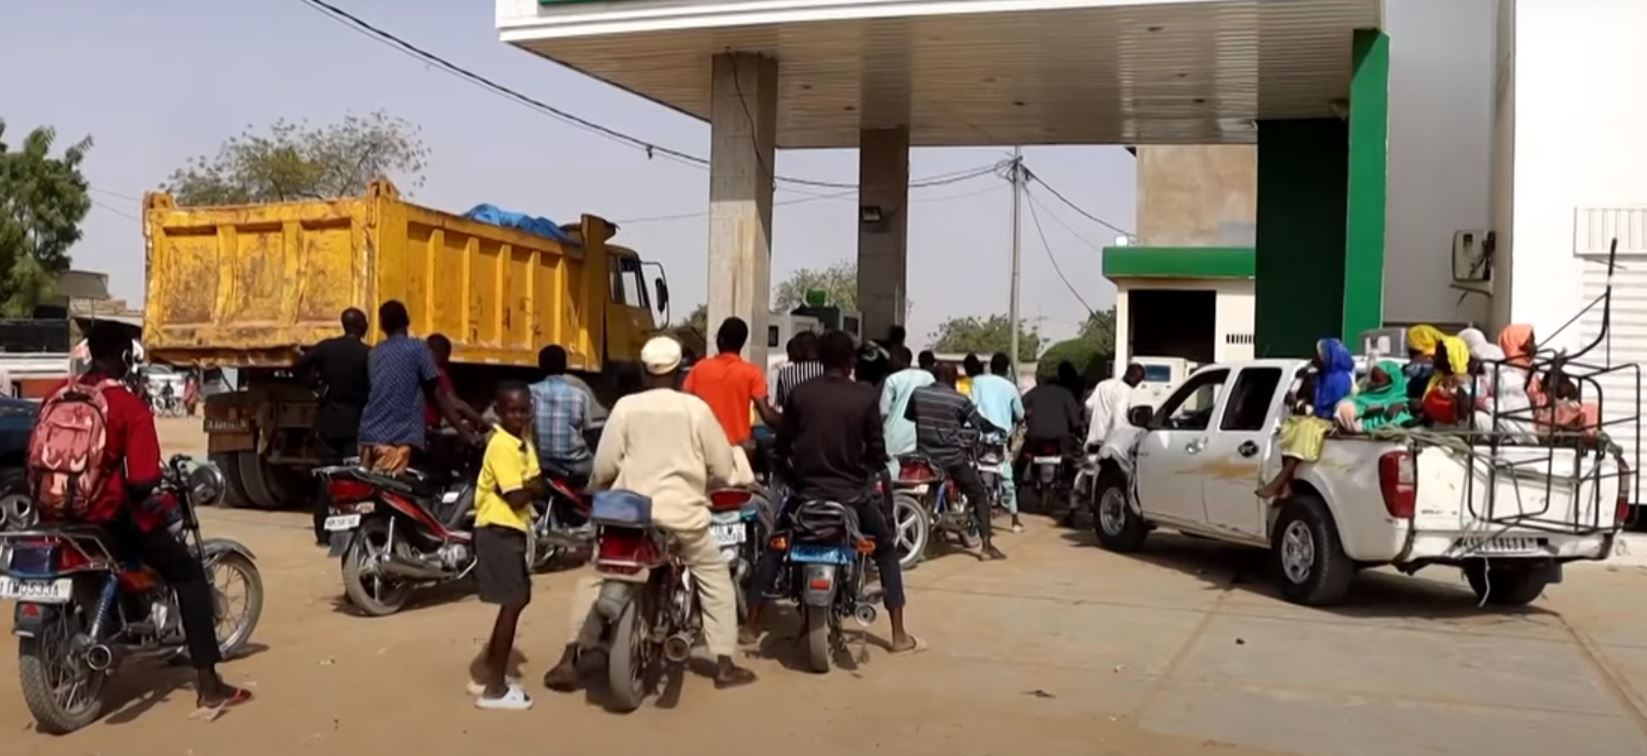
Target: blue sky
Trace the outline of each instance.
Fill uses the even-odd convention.
[[[703,170],[659,160],[563,124],[381,46],[293,0],[248,3],[160,0],[138,3],[71,3],[35,0],[9,4],[0,41],[0,109],[11,142],[39,124],[56,127],[62,145],[89,134],[96,140],[85,167],[97,203],[84,223],[84,239],[73,251],[75,267],[107,271],[116,294],[140,303],[143,292],[143,253],[137,198],[193,155],[214,152],[223,139],[282,117],[319,123],[380,109],[418,124],[431,154],[423,185],[412,201],[458,213],[482,201],[563,220],[587,211],[617,220],[707,212],[708,174]],[[707,156],[708,125],[498,42],[489,1],[395,3],[388,0],[337,0],[337,4],[438,54],[570,111],[660,144]],[[946,317],[1006,312],[1010,191],[1004,181],[981,179],[913,192],[909,218],[910,332],[920,342]],[[1092,213],[1130,229],[1134,215],[1134,159],[1119,147],[1026,148],[1028,166]],[[773,283],[792,271],[856,257],[856,201],[852,196],[777,206],[774,223]],[[707,222],[699,217],[624,224],[617,240],[667,265],[678,310],[705,297]],[[1051,253],[1090,305],[1101,309],[1113,303],[1114,288],[1100,276],[1098,246],[1111,243],[1115,235],[1044,195],[1053,215],[1040,211]],[[1071,333],[1086,311],[1058,278],[1026,213],[1023,242],[1023,315],[1057,337]],[[848,149],[781,152],[776,165],[781,174],[845,182],[856,180],[856,154]],[[916,178],[989,164],[1005,156],[1010,147],[914,150],[910,174]],[[779,202],[801,198],[780,190]]]

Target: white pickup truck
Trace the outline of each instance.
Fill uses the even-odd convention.
[[[1319,461],[1299,466],[1290,499],[1265,502],[1254,491],[1280,469],[1280,426],[1287,410],[1285,398],[1307,366],[1302,360],[1261,360],[1202,367],[1156,409],[1134,408],[1133,427],[1112,433],[1099,452],[1099,473],[1093,496],[1095,530],[1103,547],[1123,552],[1139,549],[1151,529],[1163,527],[1202,537],[1269,549],[1284,597],[1299,604],[1326,605],[1342,598],[1358,568],[1391,564],[1407,574],[1430,565],[1461,566],[1482,601],[1507,605],[1530,603],[1549,583],[1559,582],[1565,561],[1603,559],[1610,553],[1630,488],[1628,474],[1616,453],[1492,438],[1406,432],[1394,437],[1332,436]]]

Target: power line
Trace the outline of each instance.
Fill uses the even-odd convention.
[[[910,189],[924,189],[954,184],[995,174],[1002,164],[998,163],[993,165],[936,175],[910,183]],[[695,211],[613,220],[618,225],[630,225],[707,217],[710,211]],[[860,193],[860,188],[856,187],[848,190],[819,194],[808,194],[802,197],[774,202],[774,206],[783,206],[801,204],[817,201],[844,199]],[[946,201],[965,198],[999,190],[1000,186],[992,186],[985,189],[953,195],[910,199],[910,203]]]
[[[1132,236],[1132,233],[1093,214],[1084,209],[1069,199],[1048,183],[1043,178],[1025,168],[1030,180],[1038,182],[1061,201],[1085,217],[1120,234]]]
[[[1104,246],[1092,241],[1079,232],[1041,201],[1033,192],[1026,189],[1026,194],[1030,199],[1031,203],[1038,205],[1041,209],[1047,212],[1052,219],[1072,236],[1090,248],[1102,254]]]
[[[449,74],[541,112],[565,123],[646,153],[648,158],[662,157],[703,169],[709,169],[710,161],[705,157],[651,142],[562,109],[503,84],[420,47],[326,0],[300,0],[314,10],[360,34]],[[823,188],[856,188],[856,185],[784,176],[767,171],[774,181]]]
[[[94,198],[89,199],[94,206],[133,221],[141,221],[138,217],[128,212],[107,204]]]
[[[88,190],[122,199],[138,202],[142,201],[140,197],[135,196],[119,192],[109,190],[94,186],[88,186]]]
[[[1036,211],[1037,202],[1031,201],[1029,205],[1030,215],[1034,224],[1046,255],[1054,270],[1060,279],[1073,295],[1094,319],[1098,314],[1086,301],[1064,273],[1055,256],[1053,255]]]

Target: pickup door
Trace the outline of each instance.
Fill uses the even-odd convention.
[[[1267,539],[1265,506],[1253,493],[1262,483],[1263,464],[1275,442],[1275,420],[1282,398],[1283,369],[1276,366],[1250,366],[1235,372],[1221,368],[1196,375],[1163,404],[1138,452],[1140,496],[1147,514],[1168,521],[1258,540]]]
[[[1161,405],[1136,453],[1137,475],[1140,501],[1146,515],[1193,525],[1202,524],[1206,518],[1202,487],[1203,469],[1203,454],[1209,446],[1209,430],[1230,373],[1228,369],[1211,369],[1192,376]]]

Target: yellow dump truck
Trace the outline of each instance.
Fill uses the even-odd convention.
[[[396,298],[407,305],[415,335],[444,334],[454,343],[452,377],[461,396],[481,404],[499,379],[534,377],[539,349],[551,343],[565,347],[571,366],[599,389],[636,364],[641,345],[657,330],[652,312],[667,313],[668,289],[661,265],[642,261],[634,251],[608,243],[617,228],[599,217],[585,214],[578,225],[562,227],[570,243],[406,203],[392,184],[380,179],[361,197],[237,206],[179,208],[168,194],[152,193],[145,198],[144,226],[148,277],[143,340],[150,359],[186,366],[238,369],[238,391],[208,397],[204,414],[210,454],[226,471],[239,501],[264,508],[299,504],[319,455],[309,432],[316,403],[313,391],[288,373],[303,349],[342,332],[338,319],[345,307],[358,307],[374,318],[380,303]],[[374,323],[371,340],[382,337]],[[648,268],[656,273],[648,288]]]

